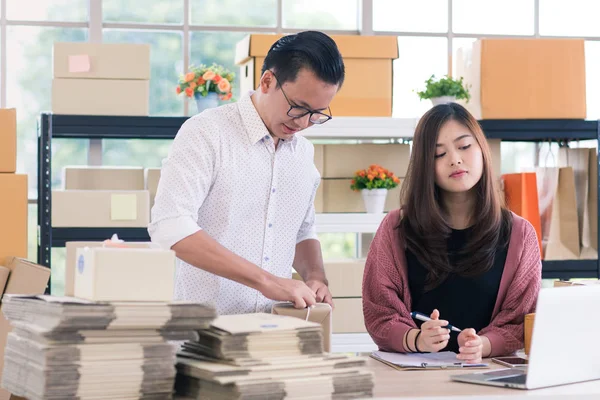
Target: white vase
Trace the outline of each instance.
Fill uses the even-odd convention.
[[[384,212],[385,205],[388,189],[372,189],[370,190],[366,189],[362,189],[361,191],[365,207],[367,213],[379,214]]]
[[[433,98],[430,99],[434,107],[435,106],[441,104],[445,104],[453,102],[456,102],[456,97],[454,96],[442,96]]]
[[[217,107],[219,104],[219,100],[217,92],[208,92],[207,96],[203,96],[196,92],[194,96],[196,101],[197,107],[199,113],[205,110],[205,109]]]

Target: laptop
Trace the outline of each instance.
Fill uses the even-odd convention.
[[[600,332],[600,320],[597,315],[600,304],[600,285],[596,286],[578,286],[542,289],[539,293],[529,355],[529,363],[527,369],[521,368],[504,369],[481,373],[464,374],[451,376],[451,380],[461,382],[521,389],[534,389],[600,379],[600,351],[598,345],[598,332]]]

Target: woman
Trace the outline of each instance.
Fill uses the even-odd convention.
[[[468,363],[478,363],[484,357],[507,355],[523,347],[523,333],[524,315],[534,311],[541,282],[541,259],[537,237],[532,224],[505,209],[493,175],[490,150],[479,124],[466,109],[455,103],[435,106],[422,117],[416,129],[410,163],[401,194],[402,209],[388,213],[379,228],[369,250],[363,281],[363,310],[367,329],[377,345],[383,350],[403,353],[422,352],[455,351],[459,359]],[[430,315],[431,320],[426,322],[416,321],[410,317],[413,310]],[[461,329],[459,334],[444,328],[449,323]]]

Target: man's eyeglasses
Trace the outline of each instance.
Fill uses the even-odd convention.
[[[317,111],[310,110],[304,107],[295,105],[292,104],[283,90],[282,86],[277,77],[273,71],[269,70],[275,78],[286,100],[290,106],[290,108],[287,113],[288,116],[295,119],[304,117],[310,113],[309,121],[314,124],[322,124],[332,119],[331,111],[329,107],[328,108],[329,115],[321,112]]]

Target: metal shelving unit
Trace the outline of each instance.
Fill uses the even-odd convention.
[[[187,117],[98,116],[58,115],[42,113],[38,121],[38,263],[51,267],[51,247],[63,247],[67,241],[101,241],[116,233],[126,241],[148,241],[149,237],[146,228],[53,228],[51,218],[51,151],[53,138],[120,139],[173,139]],[[574,120],[484,120],[480,122],[487,137],[507,141],[549,141],[600,140],[600,121]],[[411,139],[416,121],[411,119],[340,117],[325,125],[305,131],[304,136],[312,139],[329,138],[370,138]],[[322,232],[356,232],[360,233],[375,232],[383,217],[364,214],[317,214],[317,231]],[[600,278],[600,266],[597,260],[543,261],[543,277],[549,279]],[[374,126],[379,127],[379,132],[374,134]],[[600,188],[600,176],[597,183]]]

